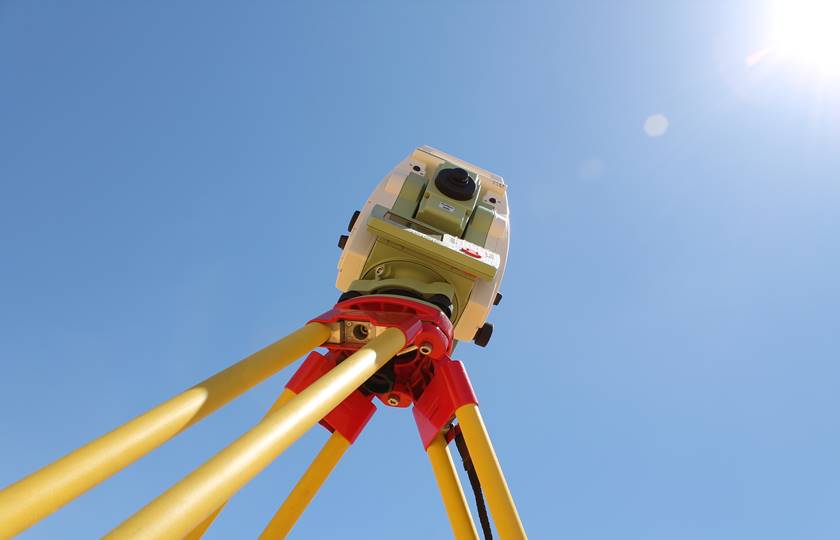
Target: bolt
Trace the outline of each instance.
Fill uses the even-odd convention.
[[[346,323],[345,323],[347,327],[352,327],[354,323],[353,321],[346,321]]]
[[[399,405],[400,401],[399,397],[395,394],[391,394],[388,398],[387,403],[392,406],[395,406]]]
[[[419,347],[419,352],[422,354],[427,356],[432,353],[433,348],[431,344],[427,342],[423,342]]]
[[[383,264],[382,266],[378,266],[375,270],[375,275],[378,277],[385,273],[385,268]]]

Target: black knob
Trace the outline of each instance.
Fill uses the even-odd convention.
[[[350,220],[347,228],[348,232],[352,232],[353,227],[358,218],[360,214],[360,211],[356,210],[353,214]]]
[[[339,238],[338,243],[338,247],[343,250],[349,237],[346,235],[341,235]]]
[[[502,293],[498,292],[497,291],[493,304],[495,306],[499,305],[503,297]]]
[[[463,184],[467,183],[469,176],[466,170],[460,168],[452,169],[451,177],[455,182]]]
[[[452,168],[440,170],[435,181],[435,186],[445,195],[453,199],[463,201],[470,200],[474,195],[477,187],[475,181],[469,175],[467,171],[461,168]]]
[[[481,347],[486,347],[492,335],[493,331],[493,327],[492,323],[485,323],[482,327],[478,329],[473,339],[475,344]]]

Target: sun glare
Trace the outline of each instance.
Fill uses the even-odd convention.
[[[771,20],[773,39],[772,50],[781,57],[810,65],[818,69],[825,74],[840,76],[840,0],[775,0],[772,5]]]

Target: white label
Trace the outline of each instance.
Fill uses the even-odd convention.
[[[455,211],[455,207],[452,206],[444,202],[439,202],[438,207],[447,212],[451,213]]]

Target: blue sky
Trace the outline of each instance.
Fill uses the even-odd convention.
[[[149,2],[133,4],[6,1],[0,5],[0,484],[7,484],[285,334],[335,302],[336,238],[377,181],[415,147],[427,143],[499,173],[509,183],[513,240],[502,304],[491,314],[497,330],[488,349],[459,346],[527,530],[532,538],[617,539],[826,539],[840,536],[840,428],[838,417],[840,134],[840,82],[821,78],[810,66],[769,57],[751,67],[743,59],[767,46],[766,2],[556,2],[248,3]],[[450,529],[409,412],[382,408],[302,518],[294,539],[398,534],[404,540],[447,537]],[[103,534],[254,424],[283,386],[291,371],[277,376],[20,536],[27,539],[90,538]],[[232,499],[206,538],[252,538],[260,531],[327,434],[315,429]],[[666,134],[650,138],[642,127],[654,113],[669,118]]]

